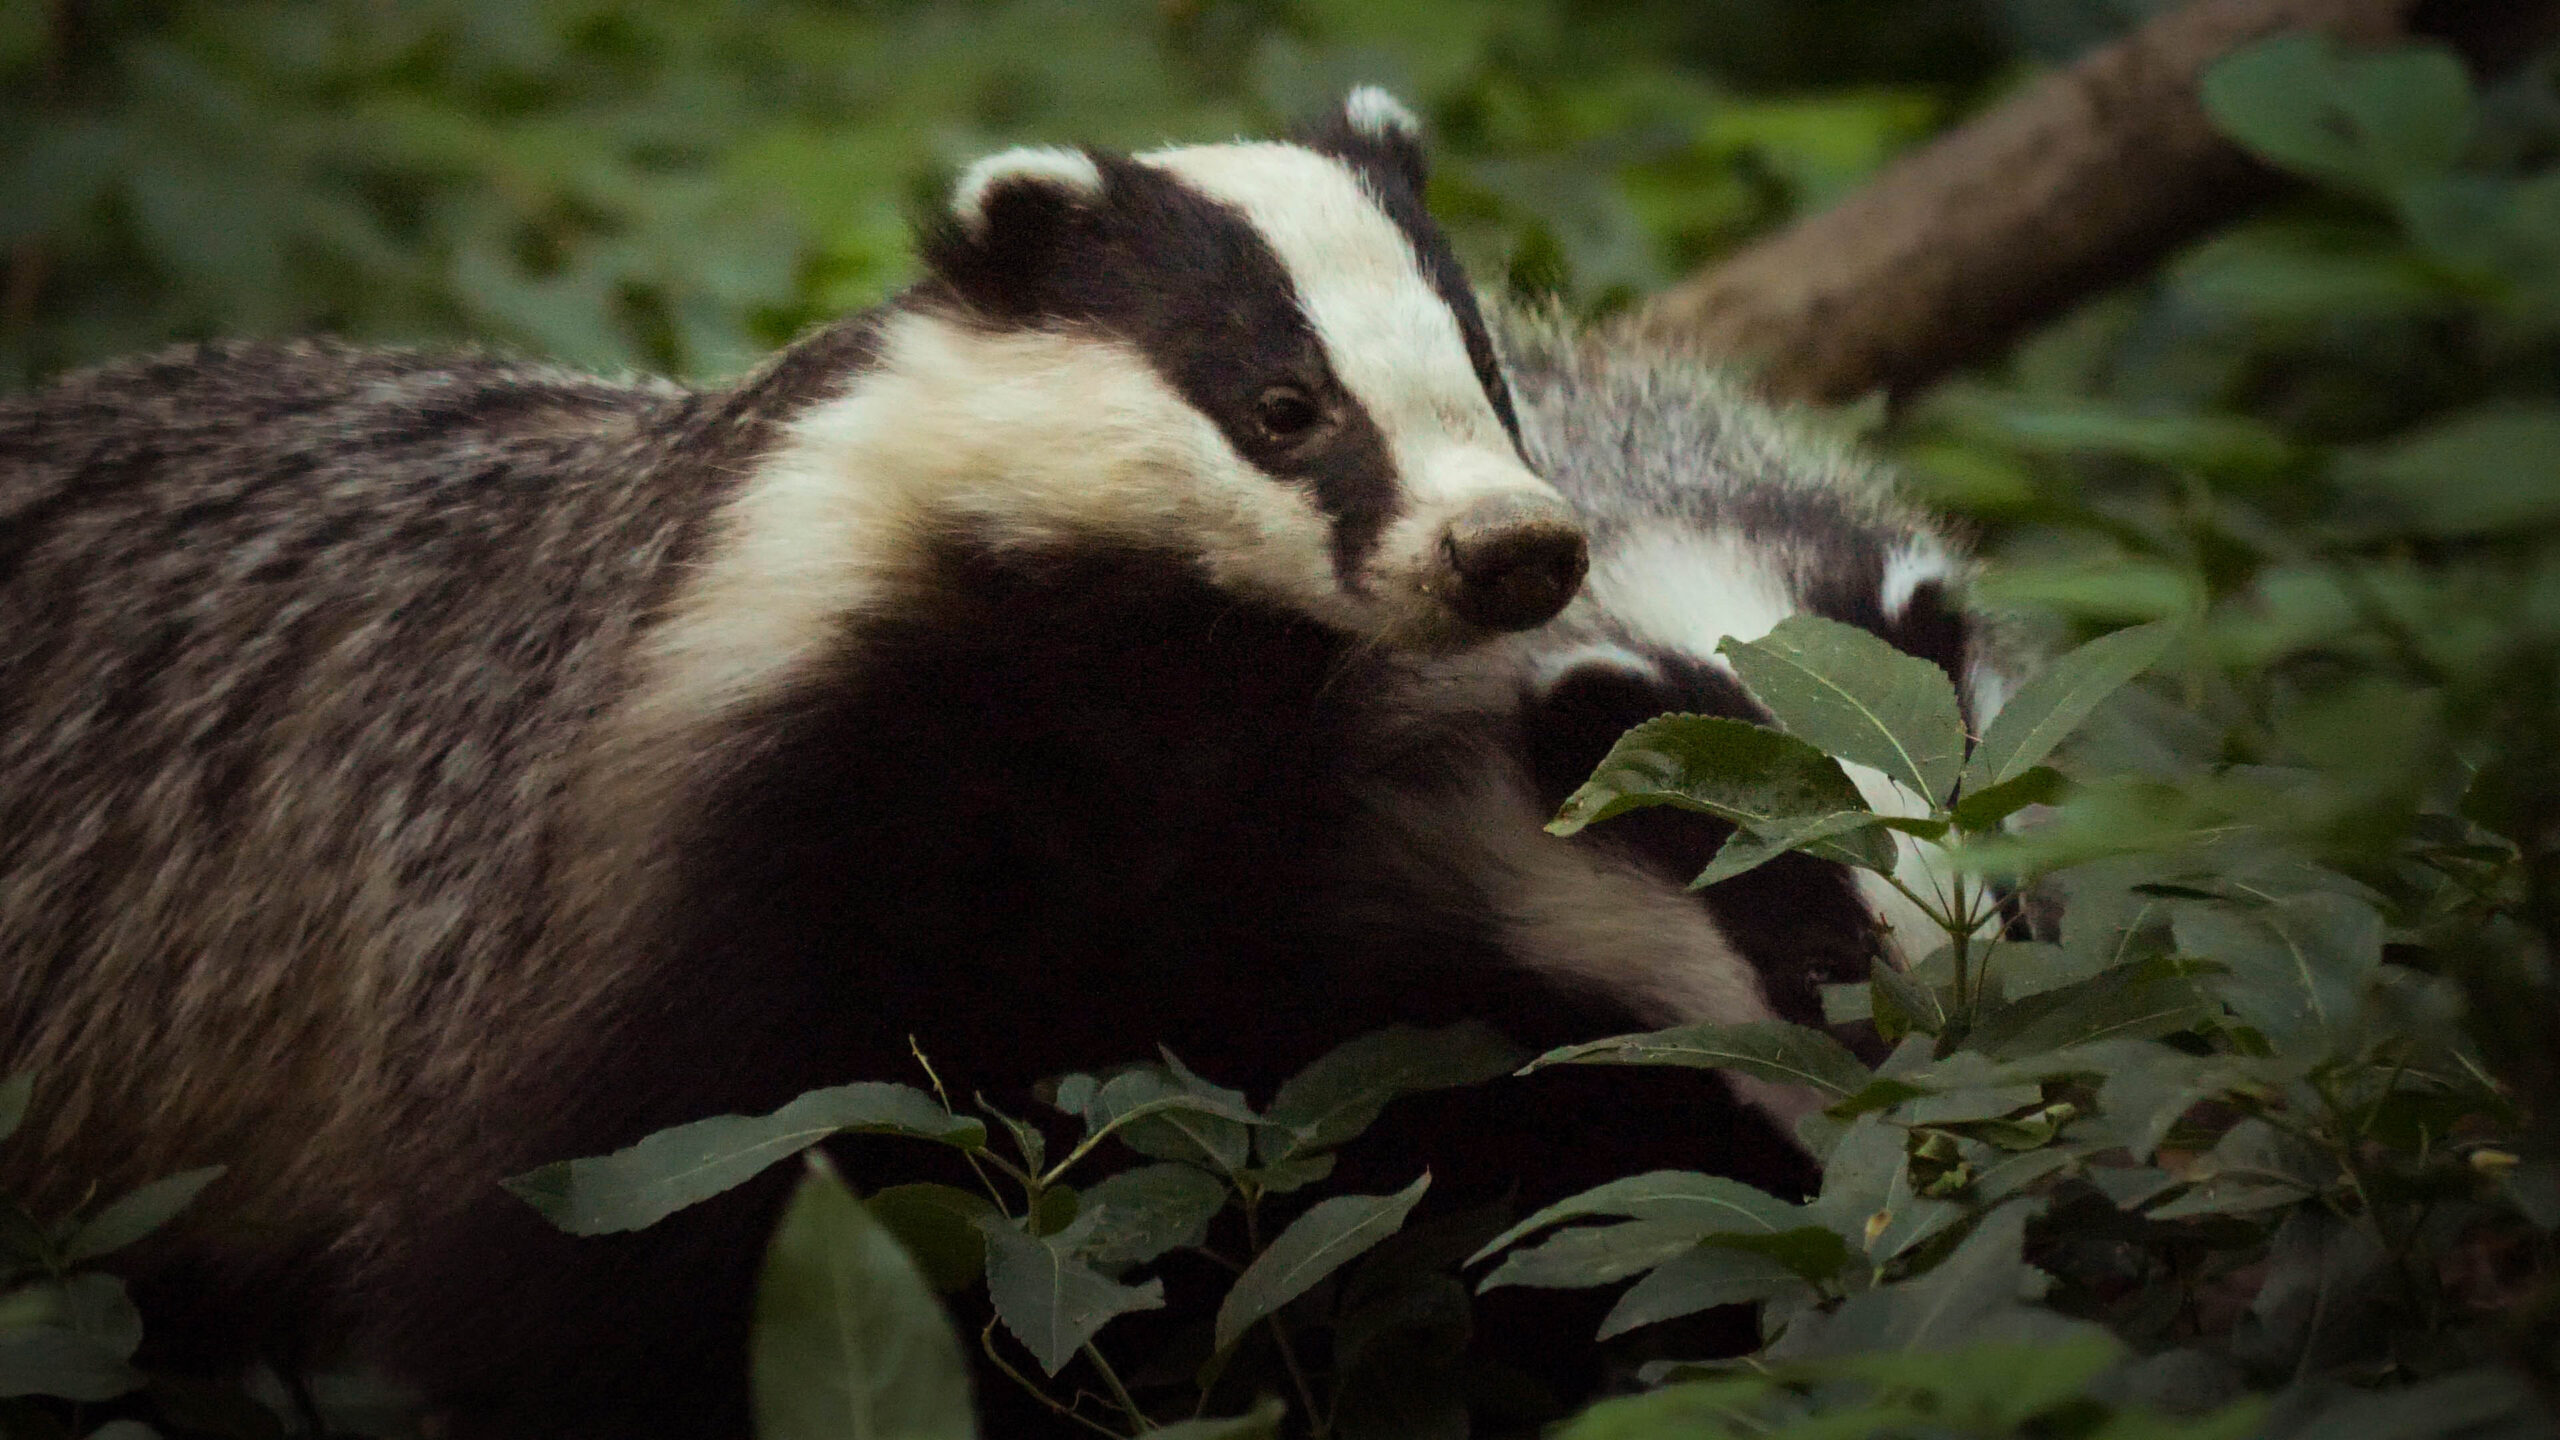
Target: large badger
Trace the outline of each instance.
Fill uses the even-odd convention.
[[[1355,793],[1343,758],[1395,656],[1448,651],[1550,619],[1583,577],[1583,534],[1529,467],[1479,312],[1417,196],[1423,170],[1410,116],[1365,90],[1304,143],[1007,152],[970,169],[922,245],[930,276],[892,304],[810,336],[732,389],[615,383],[523,365],[305,345],[213,345],[91,373],[0,410],[0,1071],[33,1070],[40,1097],[0,1183],[41,1212],[191,1165],[230,1169],[135,1276],[156,1341],[295,1359],[348,1344],[423,1388],[453,1435],[733,1435],[744,1429],[740,1339],[769,1187],[745,1190],[631,1238],[568,1240],[496,1188],[498,1178],[713,1112],[767,1108],[812,1085],[903,1073],[912,1032],[950,1074],[995,1093],[1170,1041],[1245,1077],[1284,1072],[1357,1025],[1292,941]]]

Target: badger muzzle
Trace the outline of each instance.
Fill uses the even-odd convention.
[[[1439,561],[1447,572],[1445,593],[1452,610],[1465,622],[1491,630],[1514,631],[1533,628],[1555,617],[1580,589],[1588,568],[1588,546],[1583,530],[1561,502],[1543,495],[1515,493],[1488,497],[1472,503],[1449,522],[1439,541]]]

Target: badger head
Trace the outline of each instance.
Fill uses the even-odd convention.
[[[1715,817],[1667,807],[1635,811],[1562,839],[1541,828],[1630,727],[1672,711],[1774,724],[1717,651],[1725,637],[1754,641],[1799,612],[1856,625],[1947,669],[1976,734],[2002,698],[1987,638],[1952,596],[1964,562],[1953,542],[1892,499],[1883,480],[1840,448],[1784,424],[1722,377],[1676,355],[1592,348],[1533,318],[1499,317],[1530,453],[1586,524],[1592,556],[1586,589],[1555,621],[1475,654],[1415,661],[1386,707],[1373,833],[1352,867],[1377,896],[1371,913],[1431,907],[1489,931],[1497,957],[1620,1030],[1776,1018],[1821,1025],[1820,985],[1865,980],[1875,962],[1910,965],[1944,941],[1933,921],[1883,877],[1797,852],[1698,892],[1688,888],[1732,831]],[[1895,879],[1920,895],[1947,894],[1954,877],[1943,853],[1900,835]],[[1883,814],[1925,814],[1925,804],[1871,768],[1846,766],[1872,808]],[[1740,1079],[1736,1088],[1781,1119],[1793,1120],[1814,1102],[1784,1087]]]
[[[923,246],[932,277],[886,333],[881,365],[887,376],[949,377],[933,400],[979,473],[957,501],[1000,538],[1027,543],[1092,538],[1165,548],[1197,562],[1225,590],[1296,610],[1362,639],[1397,648],[1447,648],[1549,620],[1575,592],[1585,571],[1585,539],[1558,497],[1525,463],[1513,408],[1474,300],[1419,197],[1425,172],[1414,117],[1382,91],[1363,89],[1302,142],[1190,146],[1130,156],[1054,147],[1005,151],[970,166]]]

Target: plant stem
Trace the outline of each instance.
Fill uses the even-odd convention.
[[[1121,1380],[1093,1342],[1089,1341],[1082,1346],[1082,1352],[1102,1377],[1108,1388],[1114,1403],[1137,1425],[1140,1433],[1159,1427],[1139,1407]]]
[[[980,1333],[982,1350],[993,1364],[1014,1381],[1044,1407],[1113,1440],[1125,1440],[1119,1433],[1083,1414],[1074,1406],[1060,1402],[1003,1358],[993,1339],[998,1320],[990,1319]]]

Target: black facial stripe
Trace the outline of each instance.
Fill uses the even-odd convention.
[[[1287,269],[1242,212],[1187,187],[1166,172],[1113,154],[1093,155],[1106,183],[1103,202],[1068,214],[1043,252],[1017,257],[1001,278],[1000,305],[992,318],[1009,325],[1083,324],[1128,341],[1191,404],[1213,420],[1243,457],[1275,476],[1302,484],[1333,522],[1333,558],[1339,578],[1350,587],[1402,503],[1392,457],[1381,430],[1334,373]],[[1335,423],[1311,441],[1277,444],[1257,424],[1257,400],[1273,383],[1301,387]],[[936,259],[937,269],[970,301],[973,272],[964,253],[956,266]]]
[[[1871,550],[1827,571],[1806,596],[1807,609],[1824,617],[1865,629],[1905,652],[1938,664],[1957,687],[1960,704],[1970,704],[1963,681],[1968,629],[1961,613],[1948,604],[1944,586],[1933,579],[1916,585],[1898,617],[1889,619],[1883,608],[1882,592],[1886,558],[1882,552]]]
[[[1525,462],[1517,414],[1473,292],[1445,236],[1422,203],[1416,171],[1395,148],[1338,123],[1307,135],[1304,143],[1349,165],[1361,178],[1370,197],[1407,238],[1423,276],[1450,309],[1457,322],[1473,368],[1493,408]]]

